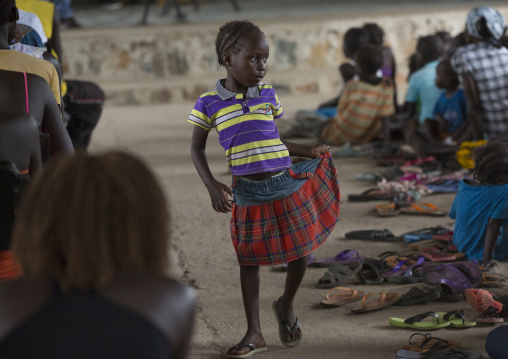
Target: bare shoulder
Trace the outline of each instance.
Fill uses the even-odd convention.
[[[43,78],[35,74],[29,73],[27,73],[27,86],[29,90],[34,87],[36,87],[39,89],[42,87],[46,87],[50,90],[51,89],[49,86],[48,82]],[[46,64],[49,64],[52,68],[52,65],[48,63]],[[45,62],[44,60],[41,61]]]

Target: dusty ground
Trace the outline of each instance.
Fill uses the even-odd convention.
[[[92,152],[118,148],[134,152],[145,159],[157,174],[170,200],[173,227],[172,244],[173,272],[175,276],[195,287],[198,295],[198,311],[190,358],[219,358],[226,348],[236,343],[243,335],[246,327],[240,290],[238,265],[229,235],[229,216],[213,212],[208,195],[191,162],[189,151],[192,126],[186,120],[193,103],[165,106],[114,108],[106,107],[103,116],[94,136],[91,147]],[[295,308],[305,337],[300,346],[288,350],[278,339],[276,322],[271,307],[271,302],[282,294],[285,274],[276,268],[262,268],[260,313],[264,335],[270,351],[256,356],[260,358],[393,358],[414,331],[392,327],[387,322],[393,316],[405,318],[431,310],[442,311],[465,309],[469,317],[475,315],[465,301],[450,303],[433,302],[423,305],[404,307],[389,307],[379,311],[365,314],[352,314],[348,309],[355,305],[324,310],[317,305],[325,298],[327,290],[317,289],[313,286],[327,269],[309,268],[297,297]],[[354,174],[376,169],[372,159],[336,159],[342,195],[340,220],[329,239],[314,253],[319,259],[329,258],[346,249],[357,249],[362,256],[375,256],[384,251],[393,249],[404,251],[407,245],[343,239],[344,234],[350,230],[387,228],[397,235],[412,230],[435,225],[451,226],[452,222],[448,217],[437,218],[413,216],[401,216],[382,219],[369,213],[374,203],[348,203],[347,194],[358,193],[368,188],[367,184],[355,180]],[[442,329],[432,335],[448,339],[459,340],[466,349],[483,350],[484,341],[492,326],[479,326],[464,330]],[[207,152],[211,168],[217,179],[229,184],[222,148],[218,145],[217,136],[214,132],[210,137]],[[305,102],[311,108],[320,102],[317,97],[280,97],[286,111],[289,116]],[[358,285],[353,282],[347,286],[369,292],[390,291],[407,292],[412,286],[385,284],[378,286]],[[423,199],[448,210],[455,196],[451,195],[431,195]]]

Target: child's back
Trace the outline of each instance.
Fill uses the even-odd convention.
[[[380,133],[382,119],[393,115],[395,111],[393,100],[394,89],[393,82],[390,78],[378,79],[376,73],[382,63],[382,56],[381,49],[374,45],[364,45],[358,50],[356,58],[360,79],[349,81],[345,87],[337,108],[337,114],[323,130],[321,134],[324,140],[339,144],[343,144],[347,142],[356,143],[364,143],[375,139]]]
[[[487,228],[487,224],[490,218],[499,219],[503,219],[508,225],[508,185],[503,185],[489,184],[481,185],[468,180],[465,180],[460,183],[458,192],[450,210],[450,217],[456,220],[453,242],[460,252],[465,253],[468,259],[472,259],[483,260],[484,246]],[[505,258],[508,254],[508,233],[503,225],[501,228],[494,252],[494,259],[500,260]]]
[[[508,255],[508,233],[505,227],[508,223],[508,147],[505,143],[491,142],[476,149],[474,153],[475,167],[473,174],[476,181],[464,180],[460,184],[459,189],[450,211],[450,217],[456,220],[453,241],[459,251],[465,253],[469,259],[481,260],[485,263],[493,259],[505,259]]]

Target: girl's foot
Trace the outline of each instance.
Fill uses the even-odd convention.
[[[261,352],[264,347],[266,351],[266,344],[264,339],[261,333],[256,333],[252,334],[248,332],[242,339],[239,343],[232,347],[227,350],[227,356],[234,355],[243,355],[255,350],[257,350],[257,352]],[[255,349],[247,344],[255,345]]]
[[[295,315],[293,310],[292,305],[286,304],[281,296],[274,305],[274,311],[277,311],[276,315],[279,315],[282,322],[278,324],[283,326],[285,330],[282,331],[286,345],[292,346],[292,344],[296,345],[300,341],[302,337],[302,333],[300,327],[299,329],[298,320]]]

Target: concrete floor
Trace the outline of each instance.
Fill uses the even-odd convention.
[[[118,108],[107,106],[90,145],[93,152],[111,149],[124,149],[142,156],[156,172],[170,200],[172,216],[172,245],[173,275],[195,287],[198,295],[198,309],[193,340],[189,357],[193,359],[220,358],[225,349],[235,344],[243,335],[246,327],[239,283],[238,265],[229,235],[229,216],[212,211],[208,194],[191,162],[189,150],[192,127],[186,120],[193,103],[161,106]],[[470,320],[475,314],[465,300],[455,303],[431,302],[427,304],[407,307],[389,307],[379,311],[363,314],[353,314],[349,311],[356,303],[337,308],[321,308],[318,303],[325,298],[327,290],[314,288],[314,285],[327,269],[309,268],[299,291],[294,308],[300,321],[304,337],[300,346],[288,350],[279,342],[276,323],[271,308],[271,302],[282,294],[285,276],[279,269],[266,267],[261,270],[260,314],[263,331],[269,350],[256,358],[329,358],[382,359],[395,358],[396,353],[415,331],[392,327],[387,323],[390,317],[405,318],[428,311],[444,311],[465,309]],[[362,256],[374,257],[387,250],[407,251],[406,243],[386,243],[344,239],[344,234],[349,231],[364,229],[389,229],[397,235],[416,229],[438,225],[451,226],[453,221],[446,217],[401,216],[382,219],[369,213],[377,202],[351,203],[347,201],[347,194],[361,192],[370,186],[355,179],[354,174],[383,169],[375,166],[374,159],[335,159],[339,174],[342,199],[340,220],[330,237],[314,254],[320,259],[329,258],[346,249],[357,249]],[[458,340],[465,349],[483,350],[486,336],[493,326],[480,326],[464,330],[445,328],[431,334],[445,339]],[[219,181],[230,184],[230,177],[227,173],[222,149],[218,144],[216,133],[211,133],[207,150],[211,169]],[[406,293],[412,285],[398,285],[386,283],[381,285],[359,285],[353,281],[345,286],[362,290],[366,293],[382,291]],[[424,201],[432,202],[444,210],[449,210],[454,194],[425,196]],[[303,97],[280,97],[288,118],[300,107]],[[308,97],[304,100],[311,106],[317,105],[319,97]]]

